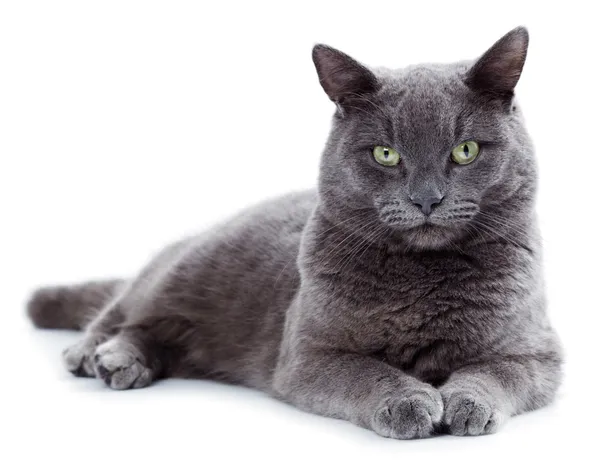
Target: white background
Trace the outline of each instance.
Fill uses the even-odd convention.
[[[1,280],[0,468],[24,468],[29,464],[53,468],[154,468],[307,467],[407,468],[413,466],[461,467],[575,463],[590,458],[598,427],[598,291],[600,287],[597,221],[600,195],[598,136],[598,21],[590,2],[483,2],[364,1],[358,2],[234,2],[26,1],[0,2],[0,132]],[[499,37],[520,23],[530,27],[530,54],[517,92],[538,151],[541,179],[539,210],[544,238],[550,314],[567,350],[566,380],[555,406],[513,419],[496,435],[476,438],[447,437],[407,442],[387,440],[344,422],[308,415],[254,391],[203,381],[165,381],[142,391],[112,392],[97,380],[72,378],[60,365],[60,351],[78,338],[78,333],[35,331],[25,319],[23,304],[29,291],[41,284],[74,282],[96,277],[132,275],[164,243],[207,226],[254,202],[288,191],[313,186],[333,107],[318,84],[310,56],[313,43],[324,42],[344,50],[367,64],[398,67],[415,62],[453,61],[478,56]]]

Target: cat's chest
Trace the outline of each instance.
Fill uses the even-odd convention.
[[[353,269],[336,274],[331,293],[338,299],[344,318],[340,318],[340,324],[344,326],[346,338],[352,338],[352,344],[362,352],[373,352],[385,360],[404,369],[419,371],[417,375],[434,373],[424,371],[442,364],[460,361],[460,354],[475,354],[499,333],[498,327],[502,320],[502,311],[516,293],[507,281],[503,266],[482,266],[478,261],[466,256],[435,254],[418,256],[375,257],[354,264]]]
[[[390,256],[381,255],[368,259],[356,260],[351,270],[346,270],[337,274],[334,281],[334,294],[340,297],[361,315],[393,325],[398,332],[414,330],[443,312],[462,307],[472,299],[478,298],[486,289],[486,275],[477,264],[469,258],[457,256]]]

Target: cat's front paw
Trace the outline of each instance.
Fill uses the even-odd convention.
[[[474,436],[486,434],[490,434],[496,432],[506,417],[505,413],[499,407],[496,400],[491,395],[473,390],[441,389],[442,396],[444,404],[444,413],[443,422],[449,433],[454,435],[463,436]]]
[[[440,422],[443,414],[443,402],[439,391],[428,385],[424,384],[420,387],[400,390],[397,395],[391,396],[384,400],[375,412],[373,419],[373,430],[382,436],[400,439],[410,439],[427,437],[433,433],[435,425]]]

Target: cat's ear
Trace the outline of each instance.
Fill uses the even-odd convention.
[[[357,98],[358,99],[367,95],[374,93],[379,87],[377,79],[373,73],[367,68],[349,56],[336,49],[322,44],[318,44],[313,49],[312,56],[321,85],[331,100],[337,104],[343,106],[344,102]]]
[[[466,82],[471,89],[481,92],[503,97],[511,97],[520,77],[526,58],[529,39],[526,27],[517,27],[505,35],[500,39],[477,60],[467,73]]]

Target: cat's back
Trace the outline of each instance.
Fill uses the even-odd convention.
[[[177,298],[178,303],[190,304],[190,310],[212,309],[225,304],[227,310],[234,310],[238,304],[244,305],[247,315],[249,308],[263,309],[271,303],[277,304],[276,293],[281,290],[288,291],[296,287],[298,278],[296,262],[303,230],[316,204],[316,190],[307,190],[273,198],[249,207],[225,221],[198,235],[184,239],[168,247],[152,261],[141,276],[145,286],[154,285],[153,292],[144,293],[144,298]]]
[[[209,234],[213,237],[219,238],[223,236],[235,238],[243,234],[245,236],[252,235],[254,240],[263,241],[269,244],[280,242],[282,235],[302,231],[317,202],[317,194],[315,189],[293,192],[281,196],[269,199],[249,207],[214,228]]]
[[[265,265],[269,270],[271,262],[276,264],[284,259],[288,262],[291,253],[295,259],[297,255],[299,246],[299,238],[316,204],[317,196],[314,190],[292,192],[251,206],[195,238],[191,243],[191,250],[201,255],[210,252],[218,252],[220,256],[227,258],[234,257],[238,267],[245,266],[261,267]]]

